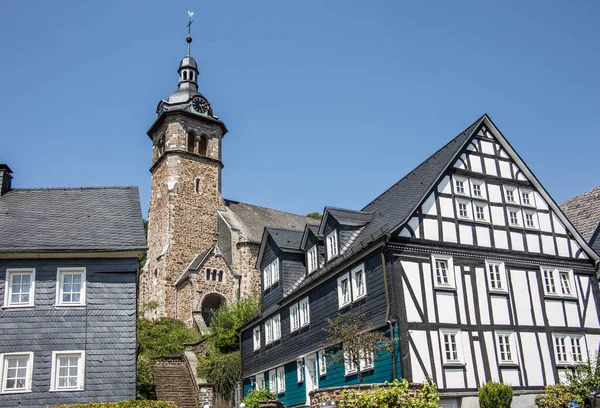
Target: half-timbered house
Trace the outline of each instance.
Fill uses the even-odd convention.
[[[326,207],[320,226],[298,230],[265,228],[257,266],[262,272],[263,305],[260,314],[242,329],[244,394],[256,387],[270,388],[287,406],[310,404],[310,390],[358,383],[358,369],[369,384],[401,378],[420,383],[431,377],[439,386],[444,407],[477,406],[477,387],[490,380],[512,384],[515,393],[514,406],[530,406],[534,395],[548,385],[557,383],[567,370],[583,361],[599,346],[597,256],[487,115],[483,116],[360,211]],[[360,365],[327,363],[326,351],[341,346],[327,339],[325,318],[357,312],[364,317],[364,330],[381,330],[395,342],[394,351],[371,358],[366,356]]]

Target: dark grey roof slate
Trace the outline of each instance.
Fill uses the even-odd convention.
[[[561,209],[585,240],[591,243],[592,236],[600,221],[600,185],[598,187],[583,193],[564,202],[559,205]]]
[[[266,229],[274,241],[277,246],[281,249],[292,249],[299,250],[304,232],[303,230],[272,227],[267,227]]]
[[[141,212],[138,187],[85,187],[76,188],[13,189],[0,197],[0,229],[4,238],[0,242],[0,252],[59,251],[112,251],[146,249],[146,241]]]
[[[204,251],[200,254],[196,256],[189,266],[177,280],[174,285],[178,285],[183,282],[189,277],[192,272],[197,272],[204,263],[213,250],[214,249],[214,245]]]
[[[336,220],[342,224],[347,225],[361,226],[365,225],[370,222],[373,216],[373,212],[369,210],[369,212],[346,209],[331,207],[326,207],[325,211],[332,215]]]
[[[257,243],[261,242],[264,227],[269,226],[297,229],[303,228],[307,224],[319,224],[319,221],[311,218],[240,202],[226,199],[224,209],[220,210],[221,214],[229,224],[233,228],[238,230],[251,241]]]

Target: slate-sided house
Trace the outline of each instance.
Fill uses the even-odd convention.
[[[53,405],[101,401],[117,401],[136,398],[136,285],[138,262],[137,257],[146,246],[137,187],[11,189],[11,172],[7,165],[0,165],[0,229],[2,236],[0,243],[0,407],[44,407]]]
[[[263,272],[263,303],[261,313],[242,329],[242,350],[244,394],[256,387],[269,387],[288,406],[308,404],[310,389],[358,383],[356,371],[361,369],[368,384],[402,377],[412,382],[423,382],[429,375],[440,386],[443,407],[476,406],[477,386],[489,380],[511,383],[515,392],[514,406],[532,406],[533,394],[559,381],[564,372],[587,358],[587,353],[597,351],[600,338],[597,302],[598,283],[596,275],[598,257],[486,114],[360,211],[326,207],[320,227],[301,230],[265,229],[257,265]],[[323,350],[336,345],[326,342],[325,318],[348,313],[364,314],[366,330],[380,330],[395,340],[395,350],[374,362],[367,357],[358,368],[349,364],[325,365]]]

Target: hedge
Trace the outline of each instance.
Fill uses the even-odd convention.
[[[85,404],[65,405],[61,405],[53,408],[177,408],[176,404],[172,402],[164,401],[134,400],[127,400],[123,401],[114,403],[91,403]]]

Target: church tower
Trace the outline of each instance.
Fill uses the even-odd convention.
[[[198,90],[197,84],[199,73],[196,61],[190,54],[191,37],[188,29],[188,54],[182,59],[178,70],[179,78],[178,89],[166,100],[160,101],[157,108],[157,117],[147,133],[153,143],[151,173],[151,195],[148,219],[148,246],[147,261],[140,274],[139,289],[139,309],[149,318],[166,316],[176,317],[177,311],[175,282],[197,254],[214,245],[216,239],[217,211],[223,204],[221,193],[221,170],[223,166],[221,159],[222,138],[228,132],[225,124],[214,115],[210,103]]]

